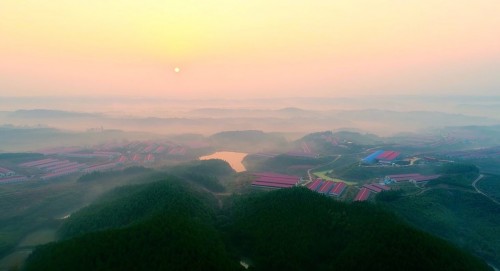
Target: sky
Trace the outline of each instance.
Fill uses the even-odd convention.
[[[180,98],[184,99],[216,98],[337,97],[376,95],[427,94],[500,95],[500,0],[351,0],[347,1],[279,0],[221,0],[201,1],[179,0],[105,0],[0,0],[0,96],[118,96]]]

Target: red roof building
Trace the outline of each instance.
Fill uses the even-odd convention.
[[[358,193],[354,200],[355,201],[363,201],[367,200],[370,194],[370,190],[367,190],[369,189],[363,187]]]

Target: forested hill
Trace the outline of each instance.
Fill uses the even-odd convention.
[[[175,178],[148,184],[122,188],[108,194],[104,199],[73,215],[63,227],[60,233],[67,239],[37,248],[27,261],[25,270],[244,270],[239,261],[247,262],[253,270],[491,270],[483,262],[442,240],[412,228],[393,216],[370,204],[348,204],[336,201],[303,188],[297,188],[233,197],[222,211],[217,206],[209,193],[197,192]]]
[[[248,197],[236,200],[232,209],[232,240],[238,243],[239,253],[251,259],[257,270],[435,270],[490,270],[487,265],[441,239],[410,227],[399,219],[381,209],[366,203],[358,203],[348,204],[332,200],[326,197],[303,188],[293,188]]]
[[[199,194],[173,178],[149,184],[120,188],[105,195],[101,201],[74,214],[61,229],[62,241],[45,245],[36,249],[27,261],[25,270],[225,270],[236,270],[240,267],[237,261],[229,257],[221,236],[215,227],[215,213],[208,194]],[[106,200],[107,196],[112,200]]]
[[[214,202],[209,199],[210,195],[187,190],[175,177],[171,177],[168,181],[157,182],[146,185],[135,185],[120,187],[107,194],[96,203],[75,213],[64,223],[59,231],[61,238],[66,239],[87,233],[112,228],[119,228],[147,221],[155,216],[162,215],[178,214],[207,222],[213,223],[214,212],[209,203]]]

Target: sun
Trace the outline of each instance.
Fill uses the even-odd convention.
[[[175,67],[174,70],[175,73],[179,73],[180,72],[180,68],[179,67]]]

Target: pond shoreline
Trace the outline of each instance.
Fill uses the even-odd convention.
[[[246,171],[246,169],[242,162],[244,158],[249,154],[247,153],[234,152],[226,151],[221,151],[208,155],[199,157],[198,159],[201,160],[218,159],[226,161],[236,172],[241,172]]]

